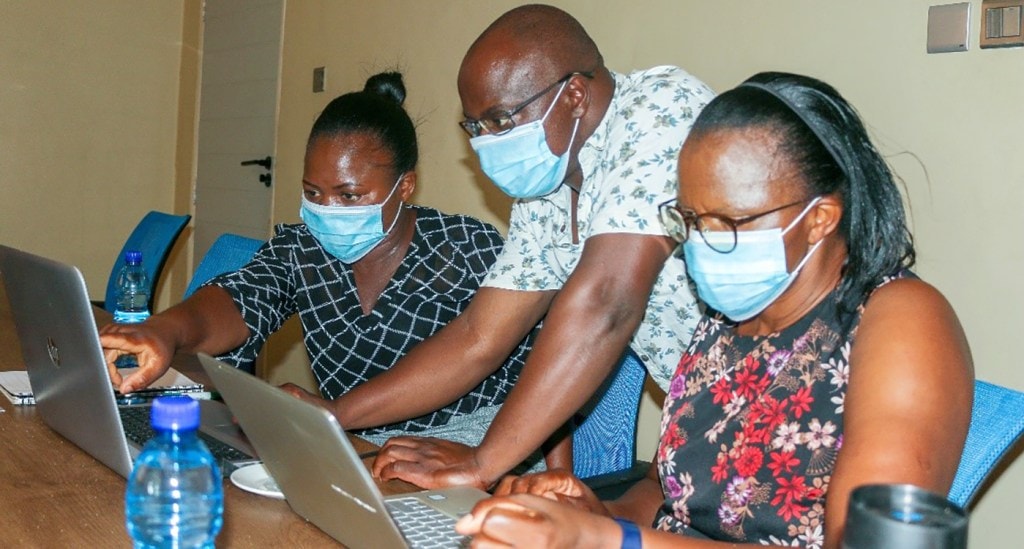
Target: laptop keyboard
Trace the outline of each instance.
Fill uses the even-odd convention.
[[[458,534],[454,528],[456,519],[449,516],[436,509],[432,508],[414,497],[388,499],[384,501],[388,510],[394,519],[408,542],[414,549],[427,548],[459,548],[468,547],[469,538]]]
[[[151,426],[149,406],[130,406],[128,407],[119,407],[123,428],[128,439],[141,446],[156,435]],[[226,463],[253,460],[252,457],[237,449],[222,442],[200,431],[196,433],[224,469]]]

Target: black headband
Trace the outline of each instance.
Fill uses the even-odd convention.
[[[752,87],[768,93],[780,101],[793,113],[800,119],[803,123],[817,138],[823,145],[832,157],[842,172],[848,176],[841,156],[830,141],[826,139],[818,129],[816,125],[812,123],[796,105],[782,94],[768,86],[760,83],[747,81],[740,84],[740,87]]]

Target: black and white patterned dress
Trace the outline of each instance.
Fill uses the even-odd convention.
[[[494,227],[467,216],[445,214],[431,208],[410,206],[416,213],[415,232],[405,257],[368,316],[363,314],[352,269],[325,251],[304,225],[277,225],[275,236],[259,250],[251,262],[238,271],[214,278],[208,284],[220,285],[231,294],[252,334],[244,344],[222,358],[237,365],[254,360],[268,335],[277,330],[291,315],[298,314],[303,328],[304,342],[322,396],[332,399],[388,369],[418,343],[448,324],[466,307],[501,250],[503,239]],[[366,434],[398,430],[413,433],[445,424],[452,418],[502,403],[515,383],[531,345],[532,335],[525,339],[501,368],[460,399],[439,410],[407,421],[360,432]]]

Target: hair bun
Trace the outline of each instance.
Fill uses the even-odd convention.
[[[400,106],[404,103],[406,92],[401,73],[397,72],[384,72],[372,76],[367,80],[364,86],[364,91],[370,93],[380,96]]]

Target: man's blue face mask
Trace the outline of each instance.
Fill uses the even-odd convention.
[[[567,151],[562,156],[555,156],[548,147],[543,125],[568,82],[564,82],[542,118],[530,123],[517,126],[507,133],[500,135],[481,135],[470,139],[470,144],[480,159],[481,169],[502,191],[514,198],[532,198],[544,196],[555,191],[563,181],[568,167],[569,155],[580,120],[576,119],[572,135]]]
[[[363,257],[380,243],[397,222],[399,210],[389,228],[384,229],[382,212],[383,206],[395,192],[401,180],[400,176],[387,197],[379,204],[363,206],[324,206],[311,202],[303,196],[300,211],[300,216],[306,224],[311,233],[330,254],[347,264],[354,263]]]

